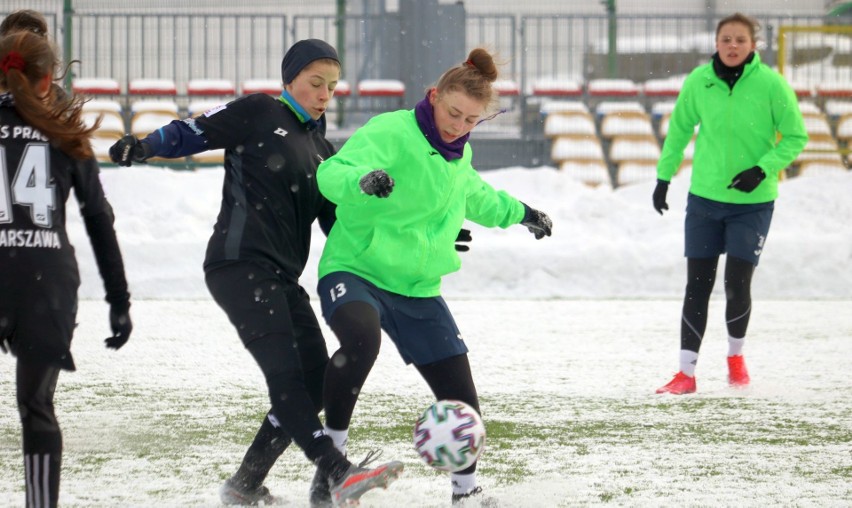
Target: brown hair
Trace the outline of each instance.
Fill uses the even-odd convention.
[[[54,74],[60,65],[52,44],[45,38],[28,31],[22,31],[0,38],[0,63],[6,62],[0,69],[0,87],[11,93],[13,97],[16,111],[28,124],[34,127],[62,151],[76,159],[92,158],[93,154],[88,137],[99,126],[100,118],[92,127],[86,127],[82,119],[81,110],[84,101],[78,95],[59,99],[55,95],[54,87],[49,87],[47,98],[38,95],[37,90],[40,81],[46,76]],[[7,62],[14,59],[18,60],[19,64],[11,65]]]
[[[721,19],[719,22],[716,29],[716,38],[718,38],[719,33],[724,25],[731,23],[739,23],[748,27],[752,41],[757,42],[756,34],[760,29],[760,23],[755,19],[738,12]]]
[[[0,25],[0,37],[19,31],[28,31],[46,38],[48,34],[48,28],[46,20],[39,12],[33,10],[26,9],[16,11],[5,17]]]
[[[497,94],[493,91],[492,83],[497,79],[498,73],[497,67],[491,54],[483,48],[475,48],[470,52],[466,61],[446,71],[439,79],[436,86],[439,94],[451,91],[461,91],[470,97],[489,106],[493,105],[497,99]]]

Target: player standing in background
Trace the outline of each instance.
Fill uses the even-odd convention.
[[[480,411],[465,344],[440,291],[441,277],[461,268],[454,242],[465,218],[487,227],[523,224],[539,239],[551,234],[551,219],[483,181],[471,164],[470,134],[497,97],[492,87],[498,72],[491,55],[483,49],[474,49],[464,63],[447,70],[416,108],[378,115],[356,131],[336,155],[321,164],[317,176],[322,193],[337,206],[338,220],[330,232],[320,261],[318,290],[324,317],[340,341],[340,349],[331,356],[325,382],[326,431],[345,453],[350,422],[359,393],[379,353],[382,328],[389,334],[407,365],[413,363],[438,399],[459,399]],[[482,493],[475,480],[476,465],[451,475],[453,504]]]
[[[0,137],[0,183],[5,187],[0,196],[0,347],[17,356],[16,393],[22,425],[27,507],[57,506],[63,443],[53,403],[59,371],[76,369],[70,350],[77,310],[77,292],[80,282],[76,260],[65,229],[65,204],[73,187],[106,291],[112,336],[106,339],[106,346],[117,350],[126,343],[132,330],[129,296],[122,258],[113,227],[113,214],[99,181],[97,166],[80,163],[93,157],[88,137],[95,127],[86,128],[81,118],[82,101],[77,97],[57,99],[51,82],[60,67],[53,47],[42,34],[13,30],[0,40]]]
[[[271,466],[294,440],[323,473],[323,482],[312,482],[311,497],[335,503],[358,499],[366,490],[386,485],[402,472],[402,463],[393,462],[369,469],[354,465],[334,447],[317,415],[322,410],[322,385],[328,357],[325,341],[305,290],[298,283],[308,258],[313,223],[316,218],[326,233],[334,222],[334,206],[320,194],[315,177],[318,164],[334,154],[334,147],[325,139],[326,111],[341,73],[336,50],[323,41],[312,39],[297,42],[287,51],[282,63],[283,93],[277,98],[255,93],[186,120],[175,120],[140,140],[127,135],[110,149],[111,159],[123,167],[155,157],[181,157],[216,148],[225,148],[225,176],[220,213],[208,244],[204,268],[207,287],[264,373],[272,406],[237,472],[223,485],[219,495],[224,504],[270,504],[277,501],[263,484]]]
[[[716,30],[716,52],[710,62],[695,69],[687,78],[678,97],[657,169],[658,181],[652,198],[655,210],[661,214],[668,208],[666,198],[669,182],[681,163],[684,150],[699,124],[685,220],[685,255],[687,259],[687,283],[681,323],[680,369],[672,381],[658,389],[657,393],[686,394],[696,392],[695,371],[699,350],[706,327],[709,301],[714,284],[719,256],[727,252],[725,271],[726,317],[729,347],[727,360],[730,386],[745,387],[751,382],[742,352],[751,310],[751,280],[766,240],[778,191],[779,173],[795,160],[807,142],[807,136],[795,93],[782,76],[761,62],[756,46],[755,34],[759,27],[753,19],[738,13],[720,20]]]

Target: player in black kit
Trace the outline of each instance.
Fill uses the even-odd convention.
[[[59,61],[50,43],[41,35],[28,30],[10,33],[0,40],[0,170],[0,287],[0,346],[17,357],[16,380],[17,398],[22,424],[27,506],[57,506],[62,452],[62,434],[54,412],[53,398],[60,370],[76,369],[70,350],[77,309],[77,292],[80,282],[76,259],[65,228],[65,204],[73,187],[106,291],[112,336],[106,339],[106,347],[117,349],[125,344],[133,328],[129,316],[130,305],[122,258],[113,227],[113,213],[100,184],[97,165],[87,163],[94,157],[88,138],[94,127],[86,128],[81,118],[82,101],[75,97],[57,97],[52,80],[59,70]]]
[[[334,221],[334,206],[319,193],[315,177],[318,164],[335,153],[331,143],[325,139],[325,112],[341,74],[336,50],[322,40],[310,39],[297,42],[289,49],[282,62],[283,93],[277,99],[264,94],[251,94],[190,119],[173,121],[140,140],[127,135],[110,149],[111,159],[123,167],[155,157],[180,157],[212,149],[225,148],[225,176],[221,209],[208,245],[204,266],[207,286],[216,302],[222,307],[265,376],[272,406],[236,474],[226,481],[219,493],[223,504],[271,504],[276,500],[262,483],[275,461],[293,440],[318,467],[317,478],[329,474],[329,480],[311,482],[311,502],[315,507],[357,500],[366,490],[386,485],[402,472],[402,463],[394,461],[371,469],[351,464],[334,446],[317,416],[322,407],[322,382],[328,358],[326,344],[305,290],[298,283],[308,258],[312,224],[317,217],[326,234]]]

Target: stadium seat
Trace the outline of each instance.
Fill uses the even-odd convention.
[[[809,137],[808,141],[804,149],[798,156],[795,161],[796,166],[807,162],[814,161],[833,161],[842,162],[837,141],[832,135],[814,135]]]
[[[352,91],[350,85],[347,80],[340,79],[337,84],[335,88],[334,95],[335,97],[342,98],[351,96]],[[404,87],[403,90],[404,93]]]
[[[590,98],[598,98],[609,99],[631,97],[635,97],[639,95],[639,86],[631,80],[625,79],[593,79],[588,82],[587,87],[588,94]]]
[[[402,81],[389,79],[369,79],[358,82],[358,95],[362,97],[403,97],[405,93],[405,86]]]
[[[640,160],[636,161],[630,160],[619,162],[617,168],[617,182],[619,186],[642,182],[653,181],[657,178],[656,165],[656,161],[646,160]]]
[[[551,158],[558,166],[567,161],[584,163],[591,162],[596,162],[605,163],[602,146],[596,136],[580,135],[566,135],[557,137],[552,141],[551,154]]]
[[[838,100],[827,100],[824,104],[824,109],[826,114],[833,119],[838,119],[844,115],[852,113],[852,101]]]
[[[609,157],[612,163],[618,164],[625,162],[649,162],[656,164],[660,156],[660,149],[657,143],[656,139],[653,135],[635,136],[632,135],[628,136],[619,136],[613,139],[609,152]]]
[[[276,96],[280,95],[283,88],[281,80],[269,79],[253,79],[244,81],[243,80],[241,87],[241,95],[247,95],[257,93],[264,93],[268,95]]]
[[[601,137],[608,139],[627,135],[636,136],[644,136],[653,135],[653,130],[649,115],[643,112],[629,111],[616,111],[603,116],[601,123]]]
[[[587,185],[594,187],[602,186],[611,187],[612,183],[609,171],[607,165],[602,161],[585,161],[565,160],[559,166],[559,170],[571,178]]]
[[[813,91],[813,87],[806,83],[797,81],[788,82],[796,95],[800,100],[813,97],[814,93]]]
[[[520,95],[520,89],[516,81],[510,80],[503,79],[503,80],[498,79],[491,85],[500,97],[515,97]]]
[[[810,101],[799,101],[799,107],[800,111],[803,115],[812,114],[816,115],[823,114],[823,111],[814,102]]]
[[[642,85],[643,96],[650,98],[677,97],[683,84],[685,77],[676,77],[678,78],[658,79],[652,79],[648,80]]]
[[[72,83],[72,89],[74,93],[91,96],[106,95],[112,96],[121,94],[121,90],[119,84],[116,80],[109,78],[75,78]]]
[[[173,96],[177,95],[177,88],[173,80],[167,79],[149,79],[142,78],[131,80],[128,85],[128,94],[132,96],[134,95],[157,96]]]
[[[801,163],[798,173],[799,177],[821,176],[829,174],[849,174],[849,171],[842,162],[833,160],[832,161],[813,160],[807,161]]]
[[[193,79],[188,81],[186,86],[187,96],[194,97],[200,96],[209,97],[233,97],[236,93],[235,85],[232,81],[224,79]]]
[[[848,148],[852,141],[852,112],[841,115],[837,123],[836,138],[840,141],[845,143]]]
[[[830,81],[821,81],[815,87],[816,95],[820,98],[852,98],[852,83],[845,81],[834,82]]]
[[[534,96],[555,97],[580,97],[583,93],[582,85],[578,82],[570,79],[542,78],[533,82],[531,87],[530,94]]]
[[[589,113],[589,109],[585,102],[580,101],[550,100],[546,100],[541,103],[540,110],[545,115],[553,113]]]
[[[610,113],[623,112],[632,112],[647,113],[644,107],[641,103],[633,101],[601,101],[595,108],[595,112],[598,117],[601,118]]]
[[[831,135],[832,133],[831,128],[825,114],[821,113],[803,113],[803,119],[806,131],[809,136],[814,136]]]
[[[581,135],[594,136],[597,134],[594,121],[589,113],[573,112],[575,113],[551,113],[546,116],[544,124],[544,133],[546,137],[554,138],[563,135]]]

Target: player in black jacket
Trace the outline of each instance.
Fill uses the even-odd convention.
[[[294,440],[321,472],[331,479],[311,483],[311,503],[318,506],[354,500],[367,490],[386,485],[402,471],[402,463],[392,462],[369,470],[352,464],[335,448],[317,416],[322,407],[322,382],[329,354],[306,291],[298,283],[307,261],[313,221],[317,218],[326,234],[334,221],[334,206],[319,193],[315,177],[318,164],[335,153],[332,145],[325,138],[325,112],[339,78],[340,67],[336,51],[324,41],[309,39],[294,44],[282,61],[283,93],[277,98],[254,93],[190,119],[173,121],[140,140],[127,135],[109,149],[112,160],[125,167],[154,156],[172,158],[220,148],[225,148],[225,176],[221,209],[208,246],[204,267],[207,285],[216,302],[221,306],[265,375],[272,406],[236,474],[226,481],[219,494],[225,504],[275,503],[263,482],[273,463]]]
[[[75,370],[70,348],[77,310],[77,291],[80,281],[75,257],[65,229],[65,204],[73,187],[89,235],[110,306],[110,320],[113,336],[105,340],[107,347],[117,349],[126,344],[132,329],[129,313],[129,297],[122,259],[114,231],[112,210],[103,193],[88,137],[93,129],[85,126],[81,118],[81,101],[74,97],[57,98],[51,81],[59,69],[58,59],[46,38],[31,31],[12,32],[0,41],[0,135],[0,260],[0,348],[17,356],[16,384],[18,405],[22,423],[27,506],[56,506],[58,501],[62,447],[62,434],[54,412],[53,399],[60,369]]]

